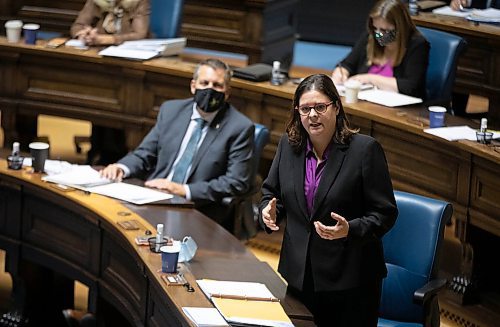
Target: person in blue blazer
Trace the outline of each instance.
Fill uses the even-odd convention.
[[[227,102],[229,96],[231,72],[226,64],[216,59],[209,59],[200,63],[194,73],[190,86],[193,98],[167,101],[162,104],[155,125],[136,149],[114,164],[108,165],[101,173],[104,177],[117,180],[127,177],[140,177],[146,179],[145,185],[163,190],[195,202],[195,207],[208,216],[225,226],[230,216],[222,202],[223,197],[242,195],[247,191],[251,186],[250,168],[253,151],[254,123]],[[191,159],[185,162],[187,152]],[[191,137],[196,137],[196,142],[191,142]],[[193,148],[190,143],[195,144]]]
[[[377,326],[378,309],[380,301],[382,279],[387,275],[381,238],[394,224],[398,213],[384,152],[379,143],[370,136],[362,135],[350,127],[338,93],[330,77],[320,74],[310,76],[303,80],[296,90],[285,135],[281,139],[268,175],[263,184],[260,208],[260,223],[267,232],[278,231],[281,218],[286,220],[278,270],[288,283],[288,290],[304,303],[312,313],[318,326]]]

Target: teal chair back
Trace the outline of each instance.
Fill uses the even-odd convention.
[[[423,27],[417,27],[430,44],[429,62],[426,77],[426,103],[429,105],[442,105],[449,109],[451,108],[451,97],[456,74],[458,59],[460,55],[466,48],[466,41],[461,37],[450,33]]]
[[[184,1],[182,0],[151,0],[151,5],[150,28],[153,38],[174,38],[179,36],[181,25]]]
[[[395,196],[399,212],[395,225],[383,238],[384,253],[388,275],[384,280],[380,310],[379,327],[396,327],[439,326],[439,309],[437,303],[437,292],[446,285],[446,280],[437,280],[438,265],[440,248],[443,240],[445,224],[452,216],[452,205],[446,202],[414,194],[396,191]]]

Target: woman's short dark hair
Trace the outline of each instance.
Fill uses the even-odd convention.
[[[286,126],[286,130],[290,144],[294,149],[294,151],[299,152],[305,147],[308,134],[302,125],[300,115],[296,108],[298,108],[301,96],[306,92],[315,90],[324,94],[333,102],[333,104],[339,111],[336,122],[336,130],[334,134],[334,138],[335,142],[342,144],[348,143],[352,135],[358,132],[357,128],[353,130],[350,126],[337,90],[332,80],[329,76],[322,74],[316,74],[307,77],[300,83],[295,92],[293,100],[293,106]]]

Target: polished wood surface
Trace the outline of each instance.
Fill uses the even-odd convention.
[[[489,108],[488,115],[489,123],[496,128],[500,128],[500,34],[500,27],[489,24],[477,24],[470,22],[463,18],[439,15],[428,13],[421,13],[417,16],[412,17],[417,25],[445,31],[459,35],[467,41],[467,47],[465,52],[459,59],[454,90],[465,94],[472,93],[489,98]]]
[[[23,131],[17,129],[16,118],[20,113],[26,115],[46,114],[87,120],[107,126],[127,129],[127,146],[134,148],[155,122],[158,108],[164,100],[191,96],[188,87],[194,67],[193,63],[184,62],[178,58],[159,58],[144,62],[130,61],[97,56],[95,49],[80,51],[64,48],[47,50],[41,42],[36,46],[6,43],[4,38],[0,38],[0,77],[11,82],[0,84],[0,106],[6,146],[21,139]],[[393,183],[395,188],[450,201],[454,207],[454,234],[462,243],[464,251],[460,256],[461,263],[457,269],[453,268],[450,274],[461,274],[471,279],[476,268],[484,264],[476,260],[488,260],[488,256],[474,256],[474,248],[481,249],[484,235],[470,232],[474,229],[493,236],[494,240],[500,240],[500,205],[496,199],[500,198],[500,155],[498,147],[484,145],[469,141],[450,142],[423,132],[429,126],[427,110],[418,106],[412,107],[390,108],[362,101],[355,104],[345,104],[345,109],[353,124],[361,128],[361,132],[375,137],[382,145],[386,154]],[[273,86],[268,82],[255,83],[235,78],[231,82],[232,92],[230,102],[254,121],[266,125],[271,132],[271,140],[264,150],[261,171],[264,176],[274,155],[279,140],[285,131],[285,123],[288,117],[296,85],[289,82],[282,86]],[[447,126],[467,124],[477,129],[478,125],[471,121],[446,115]],[[483,274],[485,284],[490,281],[490,274]]]
[[[264,62],[270,63],[275,60],[291,63],[297,25],[298,0],[184,0],[183,14],[180,34],[188,39],[188,46],[242,54],[247,55],[249,63]],[[41,30],[57,32],[63,35],[69,35],[70,28],[86,0],[66,0],[62,1],[38,0],[0,0],[0,30],[4,31],[4,22],[9,19],[21,19],[26,22],[37,23],[41,25]]]
[[[286,311],[300,325],[309,325],[310,315],[302,305],[286,295],[284,283],[267,264],[259,261],[235,238],[214,222],[193,209],[174,208],[162,205],[138,206],[125,204],[107,197],[77,191],[63,192],[40,180],[40,174],[32,173],[29,168],[18,171],[8,170],[4,159],[0,161],[0,247],[7,252],[7,269],[13,276],[15,293],[20,287],[23,274],[20,270],[24,262],[57,272],[70,280],[78,280],[90,287],[89,309],[100,317],[105,316],[103,300],[110,304],[123,315],[131,325],[176,326],[192,325],[182,312],[182,306],[212,307],[212,305],[197,286],[195,279],[206,278],[263,282],[280,299]],[[196,257],[189,263],[180,264],[180,270],[195,289],[193,293],[187,292],[185,287],[169,286],[161,279],[161,255],[150,252],[149,247],[138,247],[133,239],[147,230],[154,231],[156,223],[164,223],[166,234],[176,239],[189,235],[195,239],[199,247]],[[135,219],[140,224],[140,230],[126,231],[118,226],[117,222]],[[15,303],[18,309],[26,309],[29,298]],[[50,295],[44,294],[45,301],[50,301]]]

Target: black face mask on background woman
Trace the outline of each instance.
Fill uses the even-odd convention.
[[[394,30],[389,30],[387,31],[374,31],[374,37],[377,42],[380,46],[384,47],[391,43],[395,41],[396,37],[396,31]]]
[[[208,113],[216,111],[220,109],[224,106],[225,102],[225,94],[221,92],[215,90],[211,88],[204,89],[196,89],[194,96],[194,100],[199,108],[205,112],[209,112]]]

